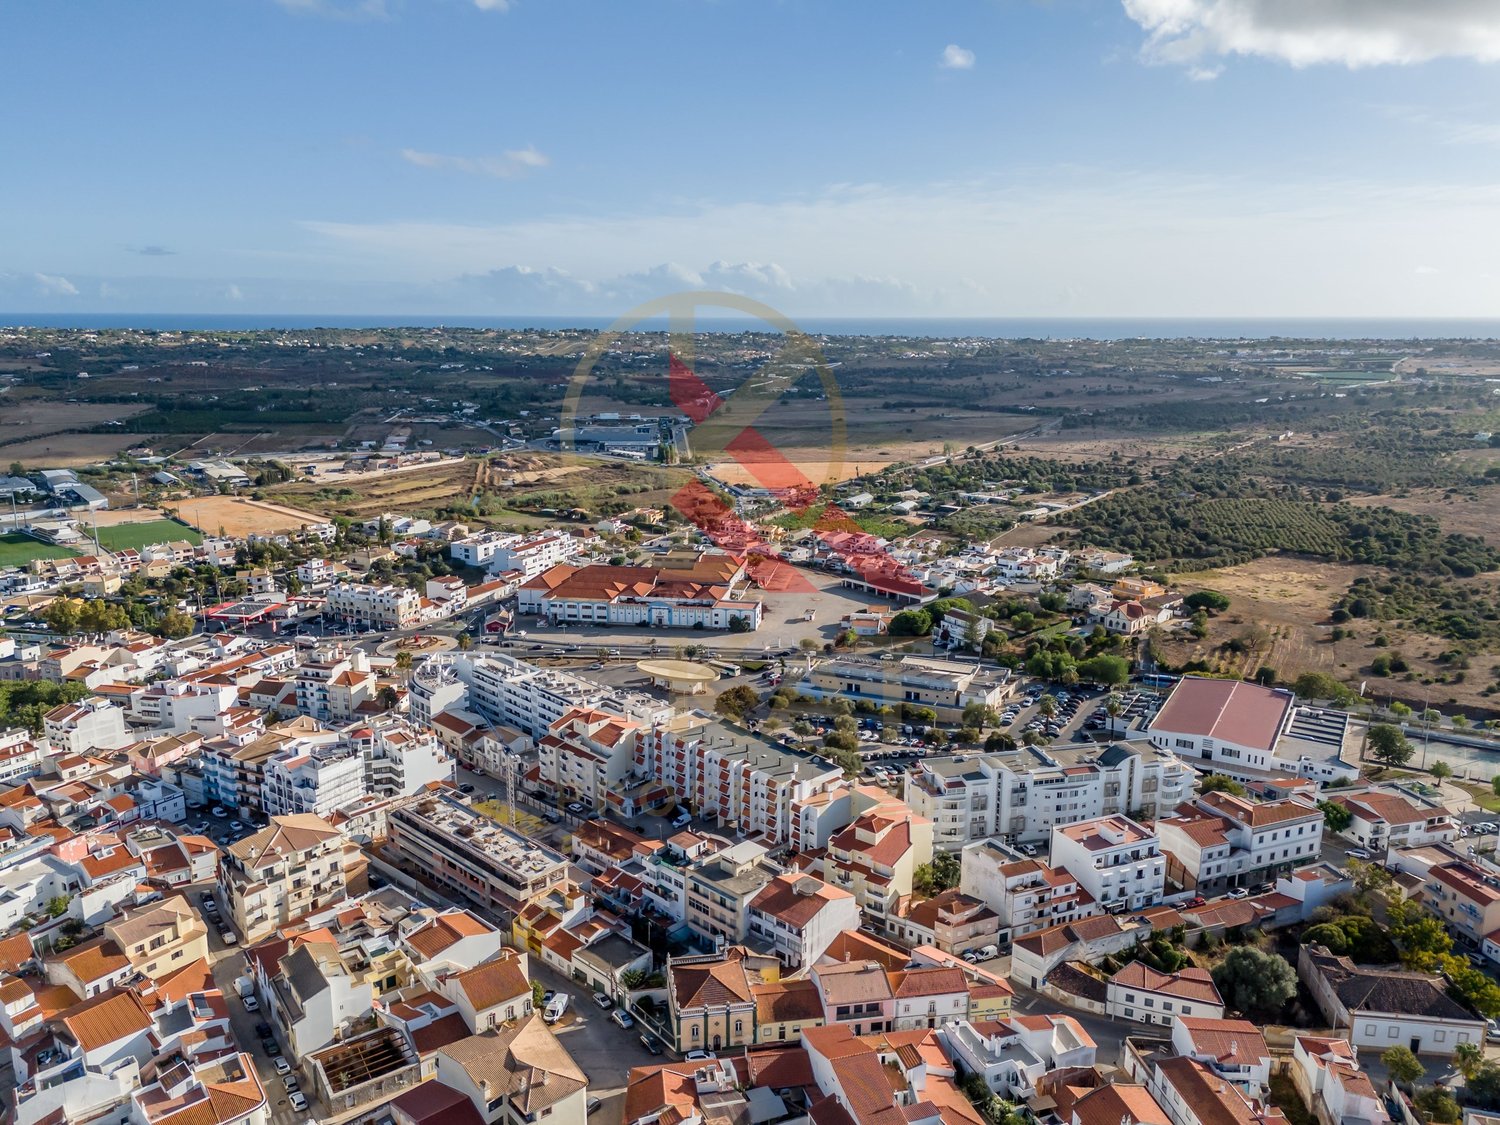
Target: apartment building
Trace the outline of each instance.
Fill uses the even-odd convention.
[[[1208,971],[1193,966],[1171,973],[1163,973],[1140,961],[1132,961],[1117,971],[1109,980],[1106,987],[1106,1008],[1109,1016],[1169,1027],[1184,1016],[1222,1020],[1225,1011],[1222,999]]]
[[[591,810],[602,810],[610,794],[618,793],[634,765],[635,746],[641,732],[640,724],[602,710],[575,708],[561,717],[537,743],[539,768],[542,779],[562,795],[586,804]]]
[[[433,731],[415,727],[397,715],[383,715],[345,729],[342,734],[359,754],[364,765],[364,782],[367,793],[380,797],[409,797],[422,791],[431,784],[451,779],[453,775],[453,759]]]
[[[1071,871],[1022,856],[994,840],[983,840],[966,845],[961,852],[961,873],[960,888],[964,894],[986,903],[999,917],[999,940],[1008,943],[1040,930],[1078,920],[1101,912],[1102,908]]]
[[[1476,864],[1466,861],[1454,861],[1432,866],[1423,882],[1419,895],[1423,904],[1469,946],[1480,946],[1485,938],[1500,929],[1500,880]]]
[[[906,656],[896,661],[867,660],[849,657],[817,662],[797,686],[798,690],[817,699],[843,698],[853,703],[863,702],[899,707],[903,704],[931,708],[943,722],[958,719],[967,705],[976,704],[998,708],[1013,689],[1009,669],[982,666],[978,661]]]
[[[1164,815],[1193,795],[1197,775],[1172,753],[1139,740],[1115,742],[1107,746],[1024,748],[1011,752],[920,759],[909,767],[904,778],[904,800],[911,809],[934,823],[934,847],[955,852],[970,842],[995,837],[1014,842],[1049,841],[1054,827],[1115,814],[1132,814],[1148,820]]]
[[[748,911],[748,941],[757,948],[762,947],[773,953],[790,969],[813,965],[841,932],[858,929],[862,920],[854,895],[811,875],[787,873],[775,877],[750,901]]]
[[[1460,828],[1445,807],[1436,802],[1414,799],[1400,792],[1372,790],[1361,793],[1331,795],[1329,799],[1351,813],[1351,822],[1339,835],[1370,851],[1376,859],[1383,858],[1389,849],[1401,849],[1456,842]]]
[[[1213,895],[1231,887],[1248,886],[1271,879],[1319,856],[1324,820],[1321,810],[1301,797],[1259,803],[1221,792],[1211,792],[1180,808],[1176,815],[1159,820],[1155,827],[1168,858],[1168,875],[1175,885]]]
[[[117,749],[129,744],[134,738],[126,729],[124,710],[97,696],[92,696],[72,703],[62,704],[47,711],[44,716],[44,737],[56,753],[66,755],[86,755],[98,750]]]
[[[263,769],[261,805],[268,816],[310,814],[325,817],[367,795],[363,756],[354,746],[342,741],[312,745],[292,745],[267,761]]]
[[[684,871],[686,920],[689,927],[706,938],[741,943],[748,937],[750,926],[750,904],[772,880],[783,873],[783,869],[768,858],[768,850],[759,844],[745,841],[721,850]]]
[[[205,798],[245,815],[263,810],[263,783],[266,764],[279,754],[294,747],[304,749],[337,743],[341,737],[337,732],[324,729],[316,720],[304,716],[278,724],[261,734],[217,739],[206,745],[202,761]]]
[[[543,669],[507,654],[446,654],[429,658],[418,667],[410,685],[413,717],[430,716],[445,710],[468,709],[491,723],[517,728],[537,739],[545,735],[552,725],[573,709],[598,709],[648,725],[667,722],[674,712],[670,705],[643,693],[609,687],[556,669]]]
[[[121,950],[133,969],[153,981],[158,981],[197,960],[207,958],[209,949],[206,926],[196,909],[180,896],[175,895],[124,913],[104,926],[105,935]]]
[[[410,628],[420,623],[422,618],[421,594],[408,587],[341,582],[330,588],[326,596],[326,614],[346,622],[350,622],[377,629],[390,630]]]
[[[1066,870],[1076,878],[1083,889],[1106,911],[1137,910],[1160,902],[1165,890],[1166,861],[1155,833],[1126,816],[1111,816],[1053,828],[1050,857],[1051,866]]]
[[[419,795],[394,806],[388,814],[388,844],[401,858],[439,884],[452,887],[472,901],[512,914],[567,887],[568,857],[542,843],[529,838],[451,798],[443,796]]]
[[[955,887],[928,898],[899,903],[897,918],[891,929],[896,940],[908,946],[932,946],[946,953],[957,955],[1000,943],[1002,930],[999,915],[983,901],[964,894]]]
[[[899,923],[898,904],[912,894],[916,868],[932,860],[932,823],[893,801],[865,812],[833,836],[823,858],[823,876],[828,882],[851,893],[866,923],[882,933],[893,934]]]
[[[296,668],[294,679],[297,710],[302,713],[324,721],[347,722],[355,718],[361,704],[374,701],[377,691],[377,678],[371,669],[368,656],[363,650],[346,650],[338,645],[319,650]]]
[[[1358,778],[1358,767],[1343,757],[1349,738],[1348,714],[1299,706],[1291,692],[1244,682],[1185,676],[1174,687],[1165,704],[1149,722],[1149,738],[1155,746],[1172,751],[1201,769],[1253,781],[1288,774],[1324,782]]]
[[[691,805],[699,814],[740,835],[809,851],[826,845],[832,833],[847,823],[853,814],[842,770],[822,756],[788,748],[764,736],[693,714],[676,716],[655,724],[638,739],[633,757],[637,774],[667,786],[683,802]]]
[[[453,558],[472,566],[484,568],[494,575],[517,573],[529,580],[558,565],[572,560],[582,550],[582,543],[572,536],[552,531],[539,532],[528,535],[483,531],[456,540],[450,544],[450,553]]]
[[[253,944],[290,922],[344,899],[347,893],[346,844],[342,834],[319,815],[274,816],[266,828],[225,848],[222,876],[237,933],[245,942]]]

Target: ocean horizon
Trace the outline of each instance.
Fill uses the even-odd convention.
[[[1065,339],[1372,340],[1500,339],[1500,318],[1200,317],[819,317],[789,318],[803,331],[813,335],[913,338]],[[0,313],[0,326],[8,328],[48,328],[85,330],[216,331],[421,328],[528,330],[598,330],[610,327],[617,318],[602,316],[471,316],[171,313],[131,314],[111,313]],[[705,316],[697,319],[698,332],[729,334],[774,329],[751,317]],[[641,321],[635,331],[664,331],[665,319]]]

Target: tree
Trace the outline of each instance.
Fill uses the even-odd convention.
[[[1442,781],[1452,777],[1454,773],[1452,767],[1442,760],[1437,760],[1430,766],[1430,773],[1440,781]]]
[[[891,635],[902,636],[927,636],[932,630],[932,615],[925,609],[916,608],[901,611],[892,618],[888,631]]]
[[[1491,785],[1493,794],[1500,797],[1500,774],[1498,774],[1493,777]]]
[[[1393,1046],[1381,1054],[1381,1060],[1391,1078],[1399,1084],[1411,1087],[1425,1074],[1425,1068],[1407,1046]]]
[[[959,859],[953,853],[937,852],[930,863],[918,865],[913,874],[913,887],[921,893],[930,896],[958,885],[961,873],[961,865]]]
[[[1402,962],[1410,969],[1433,970],[1439,967],[1441,959],[1451,954],[1452,940],[1441,920],[1421,907],[1405,901],[1391,904],[1388,909],[1389,929],[1391,936],[1400,945]]]
[[[1234,779],[1222,774],[1212,774],[1202,779],[1201,788],[1202,793],[1224,792],[1237,797],[1243,797],[1247,795],[1247,790],[1242,784]]]
[[[991,752],[1004,751],[1012,751],[1016,749],[1016,742],[1013,736],[999,731],[993,731],[985,737],[984,749]]]
[[[759,704],[759,695],[749,685],[736,685],[721,693],[715,703],[714,708],[717,713],[736,719],[741,719]]]
[[[647,978],[648,974],[644,969],[630,969],[623,972],[620,976],[620,985],[627,992],[640,988]]]
[[[49,899],[46,905],[46,911],[50,917],[57,918],[67,912],[70,901],[69,895],[57,895]]]
[[[1369,726],[1367,734],[1367,742],[1370,756],[1389,767],[1398,767],[1407,763],[1413,755],[1413,748],[1399,728],[1390,724],[1379,723]]]
[[[1266,953],[1252,946],[1239,946],[1232,950],[1212,972],[1215,985],[1229,1006],[1243,1013],[1273,1018],[1296,993],[1296,975],[1290,964],[1282,957],[1273,953]]]
[[[728,620],[728,632],[735,634],[743,634],[751,631],[752,627],[747,617],[741,614],[731,614]]]
[[[156,627],[161,636],[170,639],[177,639],[191,635],[194,627],[194,620],[191,615],[177,610],[170,610],[159,618]]]
[[[998,715],[993,707],[977,702],[971,702],[964,707],[961,721],[963,726],[967,728],[983,728],[997,725],[999,721]]]
[[[545,1002],[545,986],[538,980],[532,980],[531,985],[533,1008],[538,1011],[541,1010]]]
[[[56,598],[42,612],[41,616],[51,630],[58,633],[68,635],[78,632],[83,605],[81,601],[70,598]]]
[[[1040,697],[1038,708],[1039,714],[1047,718],[1052,718],[1057,714],[1058,706],[1056,698],[1050,694],[1045,694]]]
[[[1467,1099],[1482,1108],[1492,1109],[1500,1108],[1500,1066],[1493,1062],[1486,1060],[1476,1068],[1475,1072],[1466,1082]]]
[[[1389,710],[1396,718],[1404,720],[1410,717],[1413,713],[1412,708],[1406,704],[1399,701],[1395,701],[1390,704]]]
[[[1318,803],[1318,807],[1324,814],[1325,826],[1329,831],[1337,833],[1347,829],[1352,822],[1353,816],[1348,809],[1334,801],[1323,801]]]
[[[1293,686],[1294,694],[1302,700],[1330,700],[1336,702],[1341,702],[1351,697],[1349,689],[1332,677],[1324,673],[1308,672],[1298,677]]]
[[[1186,596],[1183,600],[1186,607],[1195,610],[1208,610],[1216,613],[1225,611],[1230,607],[1230,601],[1228,597],[1216,591],[1203,590]]]
[[[457,635],[456,641],[456,645],[459,651],[468,651],[472,648],[473,642],[471,636],[466,632],[462,632]]]
[[[1466,1081],[1472,1078],[1484,1060],[1484,1050],[1481,1044],[1465,1042],[1457,1045],[1454,1052],[1453,1059],[1455,1066],[1464,1077]]]
[[[389,711],[395,708],[399,701],[399,693],[392,685],[386,684],[381,687],[377,693],[376,698],[377,703],[385,710]]]
[[[1124,685],[1129,679],[1129,662],[1122,657],[1108,654],[1101,654],[1078,662],[1076,670],[1080,679],[1105,686],[1114,687]]]
[[[1436,1086],[1429,1086],[1420,1091],[1414,1099],[1414,1103],[1424,1119],[1433,1125],[1456,1125],[1460,1118],[1460,1109],[1456,1100],[1449,1092]]]

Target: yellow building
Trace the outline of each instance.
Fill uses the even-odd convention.
[[[668,970],[668,1000],[677,1049],[682,1052],[750,1046],[756,1042],[756,1000],[752,990],[756,984],[779,979],[780,965],[775,958],[755,955],[742,946],[730,946],[721,953],[669,959]]]
[[[105,935],[117,944],[133,968],[153,980],[164,978],[196,960],[207,958],[209,951],[207,927],[193,907],[182,896],[172,896],[131,912],[105,925]]]

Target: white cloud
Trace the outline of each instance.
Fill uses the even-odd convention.
[[[297,15],[312,15],[330,19],[355,21],[388,19],[390,14],[385,0],[276,0],[277,5]]]
[[[230,283],[223,291],[223,295],[225,299],[236,302],[240,302],[244,300],[244,294],[238,285]]]
[[[450,170],[502,179],[513,179],[550,164],[549,158],[531,145],[522,149],[508,150],[498,156],[467,157],[435,153],[412,149],[403,149],[400,153],[402,159],[418,167]]]
[[[79,290],[68,278],[57,275],[51,275],[38,272],[33,275],[35,281],[41,293],[48,296],[78,296]]]
[[[954,44],[949,44],[944,48],[939,65],[945,69],[966,70],[974,68],[976,57],[973,51]]]
[[[474,0],[475,6],[482,11],[492,11],[505,12],[509,10],[510,4],[510,0]]]
[[[1148,60],[1204,68],[1203,60],[1226,56],[1258,56],[1281,60],[1297,67],[1331,62],[1351,67],[1418,63],[1442,57],[1466,58],[1484,62],[1500,61],[1500,4],[1493,0],[1122,0],[1125,13],[1149,34],[1142,52]]]
[[[1434,267],[1426,265],[1420,265],[1415,268],[1414,273],[1419,276],[1431,276],[1439,274],[1441,271]]]

